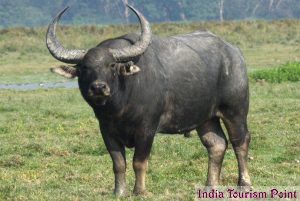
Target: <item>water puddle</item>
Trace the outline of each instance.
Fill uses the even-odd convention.
[[[8,84],[1,84],[0,82],[0,89],[7,89],[24,90],[31,90],[40,89],[57,88],[78,88],[78,83],[76,82],[48,82],[44,83],[26,83]]]

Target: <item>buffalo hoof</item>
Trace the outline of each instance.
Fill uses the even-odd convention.
[[[134,190],[133,193],[134,196],[151,196],[152,194],[152,193],[145,190],[141,191],[137,190]]]
[[[116,189],[115,191],[114,189],[114,194],[118,197],[128,196],[126,195],[128,195],[125,189]]]
[[[250,182],[243,181],[239,181],[238,184],[238,186],[239,190],[244,191],[248,191],[253,190],[253,188]]]
[[[249,186],[238,186],[238,189],[241,191],[245,191],[245,192],[253,190],[253,188],[250,184]]]

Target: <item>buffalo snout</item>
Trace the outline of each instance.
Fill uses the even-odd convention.
[[[91,83],[90,88],[89,86],[90,95],[93,96],[110,96],[110,89],[107,83],[105,82],[97,81],[93,81],[95,82]]]

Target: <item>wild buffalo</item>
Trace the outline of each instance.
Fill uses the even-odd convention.
[[[57,39],[55,32],[58,21],[67,8],[61,11],[50,24],[46,36],[47,47],[53,57],[65,63],[76,64],[72,66],[62,66],[50,69],[54,72],[68,78],[78,77],[79,88],[83,97],[92,108],[99,122],[102,137],[113,162],[113,169],[115,177],[115,184],[114,193],[119,196],[126,193],[125,174],[126,168],[125,147],[135,148],[133,159],[133,167],[135,174],[134,194],[140,194],[145,192],[145,175],[147,167],[147,163],[154,137],[156,133],[166,133],[170,134],[187,132],[196,129],[202,142],[207,149],[209,154],[207,186],[218,186],[221,167],[228,142],[220,124],[220,118],[224,123],[237,158],[239,173],[238,186],[251,186],[247,168],[247,157],[250,138],[247,126],[247,116],[249,104],[249,98],[247,72],[243,57],[239,49],[206,30],[201,30],[190,33],[166,37],[152,36],[149,23],[141,13],[132,7],[128,6],[138,17],[141,27],[141,35],[132,33],[103,41],[95,47],[87,50],[67,49],[63,47]]]

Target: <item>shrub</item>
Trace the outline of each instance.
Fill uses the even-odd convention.
[[[253,72],[249,73],[249,75],[250,79],[259,80],[264,80],[273,83],[280,83],[285,81],[289,81],[293,82],[300,81],[300,62],[290,62],[273,68],[267,69],[263,69],[257,70]]]

